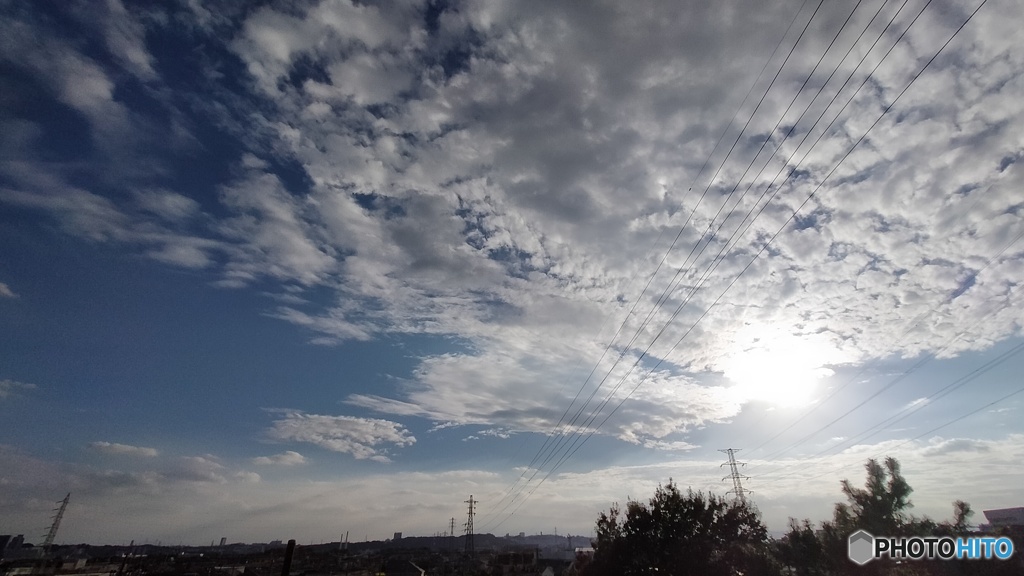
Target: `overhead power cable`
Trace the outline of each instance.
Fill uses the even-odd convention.
[[[621,379],[615,386],[598,407],[592,412],[590,416],[585,423],[579,426],[577,432],[573,434],[573,440],[571,445],[569,445],[568,450],[564,452],[562,456],[559,460],[555,467],[559,467],[564,461],[578,450],[582,436],[582,430],[590,426],[597,417],[598,417],[610,400],[621,386],[624,380],[625,379]],[[649,314],[643,326],[641,326],[641,331],[645,325],[646,325],[657,306],[662,305],[667,297],[668,290],[674,287],[676,279],[674,279],[674,283],[670,284],[666,291],[663,295],[663,298],[659,300],[655,306]],[[656,341],[660,335],[664,334],[665,328],[654,337],[652,343],[648,345],[647,349],[641,357],[629,370],[632,371],[643,357],[649,352],[650,345],[652,345],[653,345],[653,341]],[[826,51],[819,59],[817,64],[814,69],[805,81],[803,86],[801,86],[801,90],[797,92],[798,96],[803,89],[809,81],[811,77],[820,65],[821,61],[825,56]],[[834,44],[839,36],[846,27],[853,13],[853,12],[847,17],[847,21],[840,30],[834,38],[833,43],[829,44],[829,48]],[[677,279],[685,268],[686,262],[690,261],[688,256],[684,263],[677,272]],[[631,341],[624,350],[624,354],[620,356],[622,357],[632,345],[633,341]],[[784,118],[788,112],[788,110],[792,109],[793,103],[792,101],[791,104],[790,109],[787,109],[785,113],[783,113],[782,118]],[[545,466],[543,465],[536,469],[535,470],[535,477],[541,469]],[[607,419],[606,417],[602,424],[597,425],[600,427]],[[594,435],[593,433],[587,437],[587,439]],[[689,255],[692,255],[693,251],[692,249]],[[795,96],[793,101],[795,101],[797,96]],[[710,183],[709,187],[706,191],[710,190]],[[860,36],[864,35],[862,31]],[[779,123],[781,123],[781,119],[780,117]],[[605,378],[609,377],[606,374]],[[805,32],[807,27],[805,25]],[[608,374],[610,376],[610,369]],[[845,61],[845,55],[843,59]],[[779,126],[776,124],[776,128]],[[809,19],[808,26],[810,23]],[[735,189],[732,191],[735,192]],[[532,494],[532,491],[529,492]],[[695,244],[694,250],[696,246]],[[542,479],[542,483],[544,482]],[[792,55],[792,49],[791,52]],[[770,133],[769,136],[770,139]],[[639,329],[638,332],[639,335]]]
[[[654,343],[660,338],[676,318],[682,310],[690,301],[696,293],[704,284],[712,271],[720,264],[720,260],[716,260],[705,272],[702,277],[690,290],[686,297],[680,304],[672,315],[668,322],[667,321],[660,332],[656,335],[651,344],[634,363],[623,377],[619,381],[615,388],[607,395],[602,403],[594,412],[590,420],[583,426],[585,427],[596,418],[598,414],[602,411],[605,406],[613,397],[630,373],[643,359],[649,352]],[[653,368],[642,378],[641,383],[653,372]],[[578,437],[573,446],[579,441]],[[655,368],[661,364],[659,361]],[[721,255],[722,251],[720,251],[719,256]],[[703,253],[703,249],[702,247],[701,253]],[[689,257],[686,261],[689,262]],[[602,423],[607,420],[607,417]],[[601,424],[597,427],[600,428]],[[705,249],[707,245],[705,244]],[[833,99],[834,102],[835,97]],[[700,253],[698,255],[699,258]]]
[[[814,19],[822,5],[824,1],[820,1],[811,16],[805,24],[800,34],[792,47],[753,111],[734,141],[718,169],[712,177],[697,203],[695,204],[686,221],[680,228],[676,236],[671,245],[661,260],[655,272],[651,277],[645,289],[637,299],[622,325],[623,328],[626,322],[640,300],[656,274],[667,259],[668,255],[674,248],[681,237],[683,232],[693,216],[697,208],[704,199],[710,189],[712,184],[729,158],[759,109],[764,102],[771,89],[775,84],[792,55],[804,36],[811,23]],[[623,346],[621,352],[606,375],[598,384],[588,398],[565,427],[565,429],[574,426],[595,396],[597,392],[604,384],[611,373],[628,351],[632,348],[633,344],[642,332],[644,328],[650,320],[655,310],[662,305],[667,298],[675,278],[674,278],[659,298],[657,303],[647,315],[644,321],[627,344]],[[526,470],[533,469],[536,471],[527,482],[528,483],[536,476],[536,472],[543,468],[560,449],[564,446],[565,432],[558,434],[558,438],[545,459],[538,468],[533,468],[533,462]],[[596,371],[604,357],[604,353],[601,358],[595,366],[590,375],[587,381],[591,378]],[[788,28],[773,53],[777,52],[789,31]],[[794,19],[790,24],[790,29],[803,8],[803,4]],[[608,349],[614,342],[614,336],[613,339],[606,348],[606,354]],[[681,269],[676,271],[676,278],[681,273]],[[773,57],[769,57],[769,61],[766,61],[765,67],[766,67]],[[751,91],[758,81],[756,80],[751,87]],[[501,512],[509,506],[507,502]],[[705,160],[705,165],[709,161]]]
[[[937,349],[912,365],[865,399],[826,424],[785,447],[772,452],[761,459],[770,460],[788,452],[806,442],[845,418],[900,382],[904,381],[910,375],[939,356],[954,345],[958,340],[978,326],[988,321],[991,316],[1009,307],[1009,301],[1002,306],[994,309],[986,314],[979,316],[977,320],[969,326],[949,338]],[[994,256],[988,259],[986,264],[978,273],[987,268],[1015,244],[1024,237],[1024,229]],[[952,301],[952,296],[947,298],[947,302]]]
[[[1024,386],[984,405],[945,422],[924,432],[893,447],[888,448],[883,452],[878,453],[871,457],[875,459],[934,433],[938,431],[961,421],[1024,392]],[[758,479],[772,478],[776,481],[797,476],[798,471],[776,477],[774,472],[757,476]],[[814,476],[802,478],[803,481],[815,479],[853,466],[856,463],[851,463]],[[1024,351],[1024,346],[1017,346],[1012,353],[1013,357]],[[799,468],[806,469],[804,460]],[[858,460],[857,464],[862,464],[864,460]]]
[[[911,80],[883,111],[861,136],[853,144],[786,221],[754,256],[718,297],[677,341],[663,358],[672,352],[693,330],[721,300],[724,296],[791,222],[796,216],[815,196],[822,187],[900,99],[963,29],[984,5],[988,0],[983,0],[953,34],[911,79]],[[612,411],[602,422],[602,424],[632,395],[643,381],[642,379],[632,390]],[[541,485],[560,465],[556,464],[541,481]],[[661,360],[647,372],[646,378],[665,360]],[[599,424],[583,441],[590,438],[599,429]],[[578,445],[573,451],[559,461],[564,461],[578,450]],[[898,43],[913,24],[913,21],[896,42]],[[530,495],[536,490],[539,485],[530,491]]]
[[[697,208],[704,199],[711,185],[709,185],[696,203],[671,244],[663,256],[641,292],[638,296],[592,370],[540,449],[520,476],[513,484],[513,489],[524,477],[526,472],[532,469],[537,460],[545,454],[552,438],[561,438],[566,434],[563,430],[573,425],[594,395],[596,390],[581,407],[574,416],[570,423],[563,427],[566,417],[593,376],[652,283],[681,237],[683,232],[693,216]],[[779,50],[809,0],[804,0],[771,54],[747,92],[730,121],[720,136],[715,146],[705,159],[687,191],[690,191],[716,152],[772,60]],[[757,111],[774,85],[793,52],[792,48],[767,88],[731,147],[723,163],[726,161]],[[807,23],[794,45],[794,50],[823,2],[819,1],[818,7]],[[628,350],[640,332],[639,329],[624,350]],[[653,245],[657,245],[664,233],[663,229]],[[512,491],[508,489],[502,503]],[[717,176],[717,171],[712,180]]]

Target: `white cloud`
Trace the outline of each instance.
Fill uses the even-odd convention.
[[[120,0],[107,0],[102,16],[105,39],[108,49],[125,67],[144,80],[150,80],[157,77],[152,66],[153,60],[145,45],[145,31],[142,25],[124,6]],[[89,5],[92,10],[96,7]]]
[[[452,354],[423,361],[414,383],[407,386],[408,403],[377,396],[355,394],[346,399],[349,404],[389,414],[416,415],[439,421],[486,425],[497,424],[510,431],[525,431],[549,433],[560,420],[571,398],[563,396],[565,389],[552,386],[538,386],[534,383],[541,373],[545,382],[557,381],[580,382],[585,375],[572,368],[572,361],[578,360],[579,352],[563,346],[555,348],[542,355],[528,355],[523,351],[488,351],[477,354]],[[740,406],[732,392],[722,387],[701,385],[667,372],[656,372],[604,425],[604,432],[636,444],[726,419],[738,413]],[[582,430],[595,429],[639,382],[638,374],[627,374],[626,368],[619,368],[594,397],[593,406],[607,399],[604,411]],[[594,392],[597,381],[589,383],[570,412],[570,416],[578,410],[582,401]],[[581,425],[594,408],[582,413]],[[509,394],[509,390],[532,391],[528,393]],[[621,380],[621,385],[613,396],[612,391]]]
[[[234,474],[235,478],[241,481],[248,483],[257,483],[262,481],[261,477],[258,473],[249,471],[239,471]]]
[[[295,411],[285,411],[282,419],[275,420],[267,433],[270,438],[281,441],[306,442],[332,451],[350,454],[357,459],[368,459],[380,462],[390,462],[387,449],[380,446],[404,447],[415,443],[416,439],[399,423],[387,420],[345,416],[334,416],[311,414]]]
[[[223,484],[229,482],[228,468],[220,462],[217,457],[210,455],[194,456],[180,457],[171,461],[170,465],[161,472],[161,476],[165,479],[173,481],[197,483],[208,483]]]
[[[9,298],[13,299],[19,297],[6,283],[0,282],[0,298]]]
[[[699,447],[699,446],[683,441],[662,441],[648,440],[643,443],[644,447],[660,450],[671,451],[678,451],[682,452],[691,451]]]
[[[296,280],[309,284],[320,282],[334,265],[334,260],[328,249],[314,240],[315,229],[302,219],[302,206],[293,200],[275,175],[264,173],[253,173],[244,180],[222,189],[221,196],[224,204],[241,214],[222,223],[221,232],[227,237],[240,241],[247,257],[236,259],[228,270],[254,276],[267,274],[283,279]]]
[[[928,403],[930,400],[926,397],[921,397],[911,401],[906,404],[904,408],[910,408],[924,404]]]
[[[179,239],[168,242],[158,249],[152,250],[147,253],[151,258],[165,263],[184,268],[205,268],[212,262],[209,254],[202,247],[202,243],[194,242],[190,239]]]
[[[199,204],[195,200],[169,190],[137,190],[135,194],[137,203],[144,210],[172,222],[186,220],[199,214]]]
[[[274,455],[257,457],[253,459],[253,464],[264,465],[272,465],[291,466],[305,464],[309,461],[300,453],[293,451],[286,451],[282,453]]]
[[[463,441],[474,440],[479,440],[484,437],[491,437],[503,439],[509,439],[515,432],[499,428],[490,428],[481,430],[464,438]],[[430,430],[434,431],[445,428],[443,426],[440,428],[436,426]]]
[[[0,380],[0,400],[16,394],[20,391],[31,390],[36,388],[35,384],[28,383],[24,383],[8,379]]]
[[[235,40],[233,48],[246,60],[250,72],[265,90],[276,92],[277,78],[286,73],[296,58],[325,49],[341,52],[349,43],[356,42],[370,50],[377,50],[389,43],[398,46],[407,39],[402,32],[404,22],[414,15],[412,11],[401,11],[384,16],[376,6],[359,5],[343,0],[329,0],[311,8],[303,17],[283,14],[270,8],[259,9],[247,19],[241,36]]]
[[[945,440],[937,436],[929,441],[930,445],[921,452],[923,456],[933,456],[945,455],[957,452],[989,452],[991,449],[991,442],[987,442],[968,439],[953,439]]]
[[[96,441],[89,444],[90,448],[98,452],[115,455],[124,455],[148,457],[156,457],[159,453],[155,448],[144,447],[101,441]]]

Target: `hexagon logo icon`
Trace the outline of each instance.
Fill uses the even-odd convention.
[[[848,556],[850,560],[859,565],[864,565],[874,558],[873,547],[873,543],[874,537],[869,533],[861,529],[849,535],[848,544]]]

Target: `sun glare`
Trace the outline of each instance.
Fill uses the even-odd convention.
[[[735,385],[734,390],[742,401],[763,401],[785,407],[803,406],[812,402],[821,380],[832,375],[833,371],[824,365],[835,359],[838,351],[822,342],[816,342],[775,329],[759,329],[749,328],[738,333],[732,352],[726,362],[724,373]]]

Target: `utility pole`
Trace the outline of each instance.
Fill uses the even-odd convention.
[[[741,479],[749,479],[749,477],[740,474],[738,470],[738,466],[746,466],[745,462],[737,462],[735,459],[735,453],[741,450],[729,448],[718,451],[728,454],[728,462],[721,464],[720,467],[728,465],[730,468],[730,475],[723,477],[723,480],[731,478],[733,482],[733,489],[726,492],[726,494],[732,493],[737,500],[742,504],[746,504],[746,498],[745,494],[753,492],[742,488]]]
[[[473,520],[475,513],[475,505],[480,502],[474,500],[473,496],[471,495],[468,501],[463,501],[468,504],[468,519],[465,526],[467,538],[465,544],[465,553],[467,556],[471,556],[475,553],[474,544],[474,531]]]
[[[281,576],[290,576],[290,569],[296,544],[295,539],[290,539],[288,542],[282,567]]]
[[[43,544],[44,553],[48,554],[53,543],[61,521],[69,502],[70,497],[70,493],[68,493],[63,501],[57,502],[62,505],[57,509],[53,510],[58,513],[53,517],[53,521],[45,538]]]

